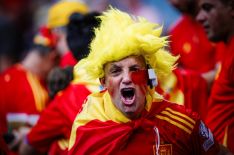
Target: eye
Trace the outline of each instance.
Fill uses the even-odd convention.
[[[120,67],[118,67],[114,66],[116,67],[112,67],[109,72],[112,76],[116,76],[120,74],[122,70]]]
[[[202,5],[202,9],[207,12],[210,12],[213,7],[213,5],[205,3],[205,4]]]
[[[140,67],[138,66],[132,66],[132,68],[131,66],[129,70],[132,72],[135,72],[140,70]]]

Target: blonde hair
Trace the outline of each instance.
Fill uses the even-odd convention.
[[[124,58],[132,55],[139,56],[143,56],[147,64],[148,64],[154,69],[159,80],[160,80],[166,75],[170,73],[175,66],[175,63],[178,58],[165,51],[164,47],[168,45],[167,37],[160,37],[162,31],[162,27],[157,24],[148,22],[145,18],[132,16],[111,7],[108,11],[104,12],[102,16],[99,17],[101,21],[100,27],[95,29],[95,37],[92,42],[90,48],[90,53],[87,58],[80,61],[75,67],[75,69],[83,78],[90,79],[102,78],[104,74],[103,66],[109,62],[118,61]]]

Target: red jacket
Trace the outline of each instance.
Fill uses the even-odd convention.
[[[233,121],[234,115],[234,36],[231,41],[229,43],[227,47],[227,50],[222,54],[224,55],[223,59],[221,63],[221,70],[218,76],[218,77],[214,83],[211,94],[208,107],[208,112],[206,121],[208,126],[210,127],[219,142],[224,144],[228,146],[230,150],[234,151],[234,144],[233,137],[230,136],[233,135],[234,129]]]
[[[202,119],[205,119],[207,112],[207,108],[208,98],[209,94],[206,81],[201,77],[202,73],[212,70],[215,66],[217,61],[217,49],[216,45],[211,43],[207,38],[202,26],[190,16],[184,15],[172,28],[169,34],[171,43],[170,41],[171,52],[176,55],[180,55],[180,58],[178,62],[178,67],[175,72],[174,72],[177,78],[177,83],[175,84],[175,88],[171,88],[171,90],[178,90],[182,91],[184,97],[184,101],[182,104],[187,108],[189,108],[196,112],[200,115]],[[170,91],[169,94],[170,97]]]
[[[92,89],[89,89],[86,84],[71,83],[66,89],[59,93],[46,109],[43,112],[37,124],[35,125],[27,136],[28,143],[36,149],[41,152],[46,152],[50,151],[50,154],[63,154],[67,152],[68,142],[70,135],[72,124],[77,114],[81,108],[83,103],[86,98],[91,92]]]
[[[1,114],[0,123],[4,132],[7,132],[7,128],[10,130],[17,127],[15,123],[23,125],[34,125],[36,122],[40,113],[45,107],[48,102],[48,93],[46,88],[44,84],[37,76],[26,70],[18,63],[7,70],[1,75],[0,80],[1,89],[0,90],[0,116]],[[11,125],[8,128],[7,125]]]

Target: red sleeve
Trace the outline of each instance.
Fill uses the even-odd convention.
[[[178,79],[178,82],[177,87],[183,92],[184,98],[184,106],[187,108],[192,109],[192,111],[197,112],[201,117],[203,121],[206,118],[207,110],[208,97],[209,95],[206,81],[196,72],[194,72],[191,70],[176,69],[174,72],[176,75]]]
[[[28,135],[27,136],[29,144],[33,146],[35,148],[42,152],[45,152],[49,150],[50,146],[53,142],[55,140],[61,135],[63,135],[63,133],[65,129],[63,126],[63,124],[66,128],[66,123],[70,120],[65,121],[64,116],[62,116],[61,109],[62,111],[61,106],[55,106],[57,105],[64,104],[59,101],[59,98],[55,98],[55,100],[50,104],[48,108],[45,109],[43,113],[42,113],[38,122],[32,129]]]
[[[64,139],[69,139],[71,127],[77,113],[81,107],[85,99],[90,93],[85,86],[81,85],[71,85],[66,89],[59,95],[61,96],[56,96],[56,97],[48,107],[43,112],[38,122],[35,127],[32,128],[31,132],[27,135],[27,139],[30,145],[31,145],[38,150],[42,152],[48,151],[52,143],[63,138]]]
[[[209,110],[207,115],[206,122],[209,127],[212,131],[217,139],[220,143],[225,144],[226,139],[230,139],[229,138],[233,140],[233,137],[227,137],[226,132],[227,128],[229,131],[229,126],[234,126],[232,125],[230,120],[233,118],[234,114],[234,61],[234,36],[230,43],[226,48],[221,64],[221,70],[213,84],[208,106]],[[234,150],[233,146],[231,149]],[[226,144],[229,148],[228,144]]]
[[[194,128],[191,136],[192,140],[191,146],[193,150],[194,154],[199,154],[204,155],[202,154],[211,155],[216,154],[220,151],[220,147],[218,143],[215,139],[210,129],[200,120],[198,120]]]

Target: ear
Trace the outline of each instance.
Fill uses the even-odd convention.
[[[231,15],[233,19],[234,17],[234,8],[231,9]]]
[[[99,78],[99,80],[102,86],[105,88],[105,78],[103,77],[104,78]]]

